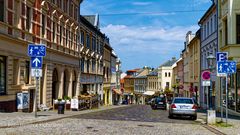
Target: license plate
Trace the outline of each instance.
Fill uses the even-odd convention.
[[[188,106],[180,106],[180,109],[188,109]]]
[[[163,104],[163,102],[159,102],[158,104]]]

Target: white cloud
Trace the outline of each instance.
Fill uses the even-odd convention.
[[[151,5],[153,3],[151,2],[133,2],[132,5],[141,6]]]
[[[149,26],[147,27],[131,27],[124,25],[113,25],[111,24],[101,29],[110,39],[111,44],[118,52],[122,54],[131,52],[132,53],[136,52],[143,53],[152,53],[163,54],[176,52],[182,50],[184,45],[183,45],[185,38],[186,33],[190,30],[194,32],[198,29],[197,25],[185,27],[181,26],[179,26],[168,28],[162,28]]]

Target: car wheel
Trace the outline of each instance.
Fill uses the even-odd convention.
[[[197,116],[192,116],[192,118],[191,116],[192,120],[197,120]]]
[[[173,119],[173,115],[171,114],[170,113],[168,117],[171,119]]]

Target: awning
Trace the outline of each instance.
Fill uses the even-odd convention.
[[[120,90],[113,88],[115,89],[111,89],[117,94],[122,95],[122,92]]]
[[[151,95],[149,96],[154,95],[155,92],[153,91],[147,91],[142,94],[147,95]]]

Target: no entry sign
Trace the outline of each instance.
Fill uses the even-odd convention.
[[[210,80],[210,78],[211,72],[209,71],[203,71],[202,74],[202,80]]]

